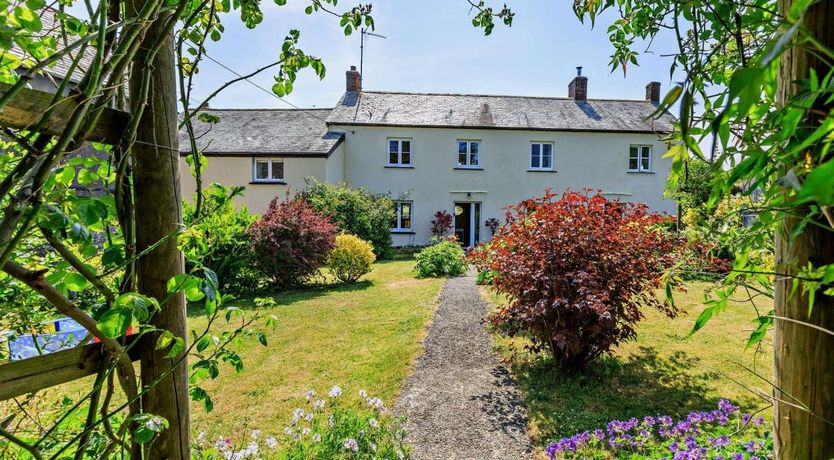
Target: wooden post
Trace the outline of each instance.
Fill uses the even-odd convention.
[[[148,31],[134,60],[130,81],[131,107],[135,109],[141,90],[141,79],[150,45],[166,34],[165,41],[152,63],[149,95],[132,149],[133,172],[135,199],[137,251],[142,251],[165,238],[165,242],[137,262],[138,291],[160,301],[161,311],[154,315],[153,324],[161,329],[170,331],[177,336],[187,340],[185,301],[182,295],[175,295],[163,303],[168,297],[166,283],[172,277],[183,272],[183,258],[172,235],[181,223],[181,206],[178,161],[178,140],[173,33],[164,26],[170,14],[160,14]],[[142,412],[164,417],[170,425],[153,444],[145,458],[190,460],[189,428],[189,406],[187,366],[184,360],[173,372],[149,390],[142,399]],[[148,334],[141,346],[141,367],[142,387],[146,386],[171,369],[174,361],[163,352],[155,350],[156,335]],[[144,0],[128,0],[128,11],[136,11],[142,7]]]
[[[834,427],[825,421],[834,421],[834,337],[807,326],[777,319],[774,326],[775,372],[774,441],[777,460],[828,460],[834,457]],[[799,221],[794,218],[786,218],[776,235],[776,272],[794,275],[809,262],[816,266],[834,263],[834,233],[810,224],[794,237],[790,237]],[[810,323],[828,330],[834,330],[834,298],[818,293],[812,312],[808,313],[808,297],[800,289],[793,294],[792,278],[782,277],[776,281],[775,301],[776,315]],[[808,78],[813,67],[821,78],[832,69],[806,50],[812,45],[806,43],[786,51],[780,62],[779,102],[783,103],[797,90],[794,81]],[[810,7],[802,24],[820,43],[830,48],[834,46],[834,0],[823,0]],[[779,12],[785,16],[794,0],[779,0]],[[804,125],[817,126],[820,120],[810,116]],[[798,404],[807,406],[809,410],[794,407]],[[822,107],[826,112],[833,107]]]

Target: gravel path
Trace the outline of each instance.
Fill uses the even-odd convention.
[[[407,380],[397,410],[407,416],[406,428],[409,442],[414,446],[413,460],[508,459],[531,459],[531,445],[526,433],[525,417],[517,386],[508,371],[491,351],[492,340],[481,323],[488,305],[481,298],[472,272],[468,276],[448,279],[442,289],[438,310],[424,343],[424,353],[418,360],[412,374]]]

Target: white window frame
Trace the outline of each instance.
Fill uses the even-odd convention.
[[[554,142],[546,141],[530,141],[529,153],[528,170],[535,171],[552,171],[555,167],[555,146]],[[544,145],[548,145],[551,147],[550,160],[550,166],[546,167],[542,166],[544,155]],[[533,149],[535,145],[539,145],[539,152],[538,156],[539,162],[539,166],[533,166],[533,160],[534,156]]]
[[[386,165],[389,167],[404,167],[406,168],[413,167],[413,157],[414,153],[413,148],[413,142],[411,138],[400,138],[392,137],[386,139]],[[390,157],[391,151],[390,146],[392,141],[397,143],[397,163],[390,163]],[[403,142],[408,142],[409,146],[409,163],[403,163],[403,150],[402,148]]]
[[[252,183],[286,183],[285,176],[285,163],[283,158],[269,158],[255,157],[252,161]],[[258,178],[258,169],[257,167],[260,162],[267,162],[267,178]],[[281,172],[281,178],[276,179],[272,178],[273,168],[273,163],[282,163]]]
[[[649,144],[632,144],[629,146],[628,161],[628,172],[653,172],[653,146]],[[631,168],[632,152],[633,148],[637,148],[637,168]],[[643,159],[647,157],[648,161],[648,167],[644,169],[643,163]],[[646,148],[648,151],[646,154]]]
[[[392,232],[413,232],[414,224],[414,210],[413,201],[405,200],[399,200],[394,202],[396,218],[396,226],[389,229]],[[410,211],[410,227],[402,227],[402,204],[408,204]]]
[[[482,169],[481,147],[480,146],[481,142],[480,139],[458,139],[456,142],[456,149],[455,160],[456,168],[463,169]],[[466,163],[461,165],[460,161],[460,143],[466,143]],[[477,144],[477,150],[476,154],[477,161],[476,165],[471,163],[472,157],[472,152],[471,150],[472,144]]]

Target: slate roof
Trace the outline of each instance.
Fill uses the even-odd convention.
[[[215,124],[202,123],[195,118],[194,123],[195,135],[199,148],[209,155],[214,154],[250,156],[254,154],[272,154],[286,156],[328,156],[343,140],[343,133],[329,132],[325,120],[332,109],[209,109],[203,111],[220,117],[220,121]],[[184,128],[180,132],[180,152],[190,152],[189,140]]]
[[[345,93],[326,121],[330,124],[339,125],[422,127],[498,129],[605,132],[662,133],[672,131],[673,117],[668,113],[656,120],[646,119],[657,108],[648,101],[633,100],[591,99],[584,101],[576,101],[571,98],[418,93],[363,91]]]
[[[42,30],[33,35],[39,37],[54,36],[59,44],[59,48],[63,48],[63,39],[61,35],[61,27],[60,22],[57,17],[58,11],[50,7],[40,10],[40,18],[42,25]],[[62,79],[68,74],[74,58],[78,55],[78,51],[74,51],[60,57],[55,63],[45,68],[44,71],[55,78]],[[78,83],[92,63],[95,55],[95,49],[91,47],[87,47],[80,60],[78,65],[72,75],[70,81]],[[9,52],[23,59],[32,59],[32,57],[24,53],[23,51],[17,44],[13,42]],[[79,36],[67,36],[67,43],[72,43],[78,40]]]

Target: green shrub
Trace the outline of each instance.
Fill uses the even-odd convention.
[[[342,282],[349,283],[355,282],[363,275],[371,271],[371,265],[376,259],[374,254],[372,245],[365,241],[353,235],[345,234],[341,234],[336,237],[336,247],[329,253],[327,265],[333,275]]]
[[[201,237],[185,239],[187,246],[183,248],[189,268],[199,263],[215,272],[223,292],[237,293],[250,292],[255,289],[261,276],[253,267],[253,262],[247,238],[243,235],[257,217],[249,212],[245,206],[236,207],[231,198],[242,193],[243,188],[231,188],[216,184],[212,184],[203,191],[204,201],[200,219],[196,219],[194,205],[188,203],[184,204],[183,223]]]
[[[494,279],[497,274],[497,272],[490,270],[482,270],[477,273],[476,280],[476,285],[492,285]]]
[[[417,254],[415,269],[418,277],[433,277],[456,276],[463,274],[467,268],[463,250],[456,242],[447,240],[427,247],[422,250]]]
[[[387,195],[373,194],[362,188],[353,189],[344,184],[337,184],[325,183],[310,177],[307,181],[305,191],[299,195],[321,213],[329,217],[343,232],[354,235],[370,243],[373,247],[377,257],[384,258],[390,255],[392,242],[389,229],[395,216],[393,202]]]

